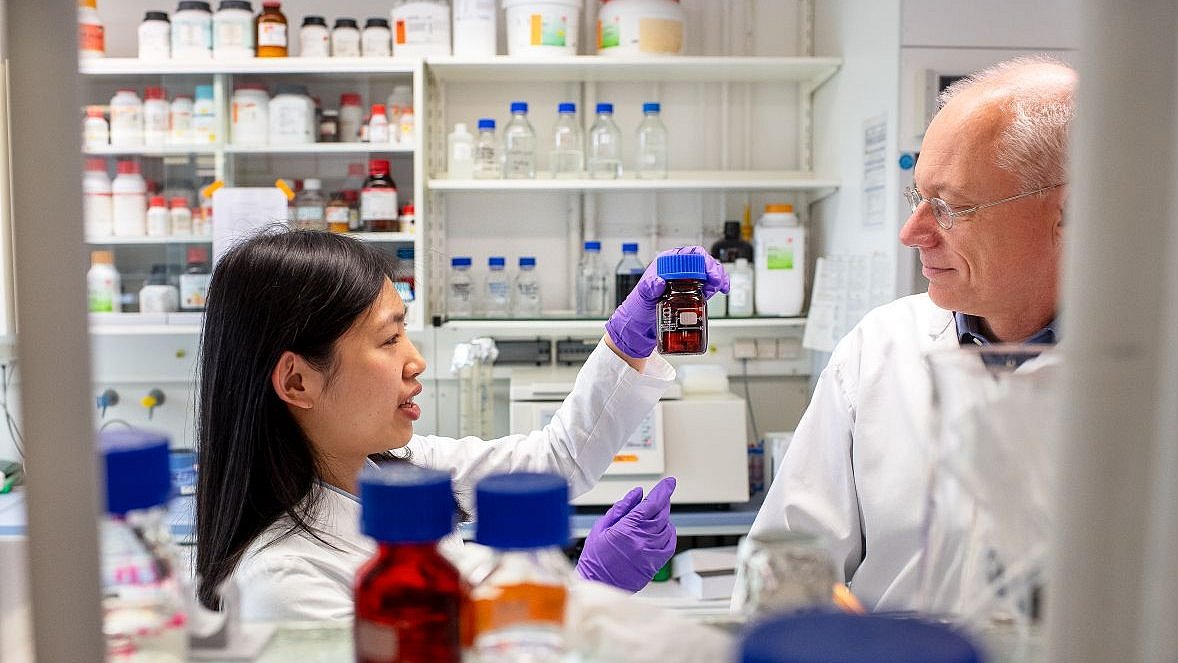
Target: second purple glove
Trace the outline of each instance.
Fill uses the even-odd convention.
[[[657,257],[648,266],[633,290],[610,317],[605,326],[606,333],[622,353],[633,358],[649,357],[656,347],[656,305],[665,290],[665,281],[657,275]],[[706,299],[718,292],[728,293],[729,289],[729,278],[722,265],[699,246],[677,248],[662,252],[659,256],[680,253],[693,253],[705,256],[707,278],[703,286],[703,293]]]
[[[666,477],[654,486],[643,501],[641,488],[635,488],[616,503],[595,523],[586,539],[577,567],[578,572],[583,578],[608,584],[634,593],[645,586],[674,553],[676,542],[676,530],[670,519],[670,498],[676,487],[675,477]]]

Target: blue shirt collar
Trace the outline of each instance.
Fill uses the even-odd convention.
[[[982,332],[981,319],[979,317],[954,311],[954,316],[960,344],[964,346],[969,345],[985,345],[995,343]],[[1029,344],[1045,344],[1052,345],[1056,343],[1058,339],[1056,330],[1057,318],[1053,318],[1045,327],[1023,342]]]

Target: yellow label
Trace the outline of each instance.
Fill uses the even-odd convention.
[[[639,22],[639,50],[644,53],[679,54],[683,47],[683,22],[673,20],[650,18],[642,18]]]
[[[616,462],[636,462],[639,460],[637,455],[631,454],[620,454],[614,456],[613,461]]]
[[[530,44],[534,46],[541,45],[543,42],[542,32],[543,34],[543,18],[541,14],[530,14]]]
[[[542,585],[524,583],[498,588],[485,588],[477,592],[484,595],[473,600],[475,636],[491,631],[523,623],[535,623],[550,624],[559,627],[563,624],[567,592],[563,586]]]

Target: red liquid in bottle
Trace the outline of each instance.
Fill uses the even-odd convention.
[[[702,293],[703,282],[692,279],[675,279],[667,281],[666,289],[656,308],[658,322],[657,341],[659,354],[704,354],[708,346],[706,301]]]
[[[442,557],[435,542],[424,543],[381,544],[378,553],[358,571],[355,593],[355,662],[360,663],[461,663],[462,647],[471,637],[469,599],[469,591],[455,567]]]

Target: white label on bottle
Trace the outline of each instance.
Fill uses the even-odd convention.
[[[83,215],[86,235],[91,236],[108,236],[113,234],[113,220],[112,193],[84,193],[83,198],[84,206]]]
[[[342,206],[330,206],[326,208],[325,216],[327,223],[335,225],[348,225],[350,217],[350,208]]]
[[[172,232],[177,235],[187,235],[193,233],[193,222],[191,212],[185,208],[173,208],[170,213]]]
[[[329,46],[329,34],[327,29],[321,26],[312,26],[302,28],[300,32],[300,57],[328,57],[330,53]]]
[[[216,25],[214,41],[216,50],[229,49],[244,49],[252,45],[248,42],[249,33],[253,27],[243,22],[231,21],[222,21]]]
[[[105,120],[98,118],[91,118],[86,121],[84,125],[84,144],[87,149],[99,149],[107,147],[109,143],[109,128]]]
[[[397,194],[395,189],[371,188],[362,189],[360,200],[360,220],[363,222],[377,220],[394,220],[398,218]]]
[[[383,624],[362,619],[356,619],[354,642],[357,658],[378,663],[393,663],[399,659],[399,644],[397,631],[394,626]]]
[[[192,142],[193,138],[192,130],[193,114],[190,107],[182,106],[178,107],[174,103],[170,115],[170,123],[171,127],[170,134],[172,141],[177,144],[183,144]]]
[[[204,309],[210,277],[210,274],[181,274],[179,279],[181,302],[181,307],[185,309]]]
[[[260,23],[258,25],[258,47],[264,47],[268,46],[285,48],[287,45],[287,25],[280,23],[270,22]]]
[[[164,208],[149,208],[147,215],[147,235],[152,236],[167,236],[171,234],[171,220],[168,211]]]
[[[146,234],[146,195],[142,193],[114,193],[112,199],[112,213],[114,221],[114,234],[121,236],[142,236]]]
[[[391,46],[390,35],[388,30],[379,29],[365,29],[362,36],[362,49],[363,55],[368,57],[379,56],[389,56],[391,52]]]
[[[119,105],[111,104],[110,109],[111,120],[110,126],[112,145],[128,145],[140,143],[135,137],[141,137],[142,123],[142,105]]]
[[[348,28],[334,30],[332,36],[332,57],[360,57],[360,40],[358,31]]]

